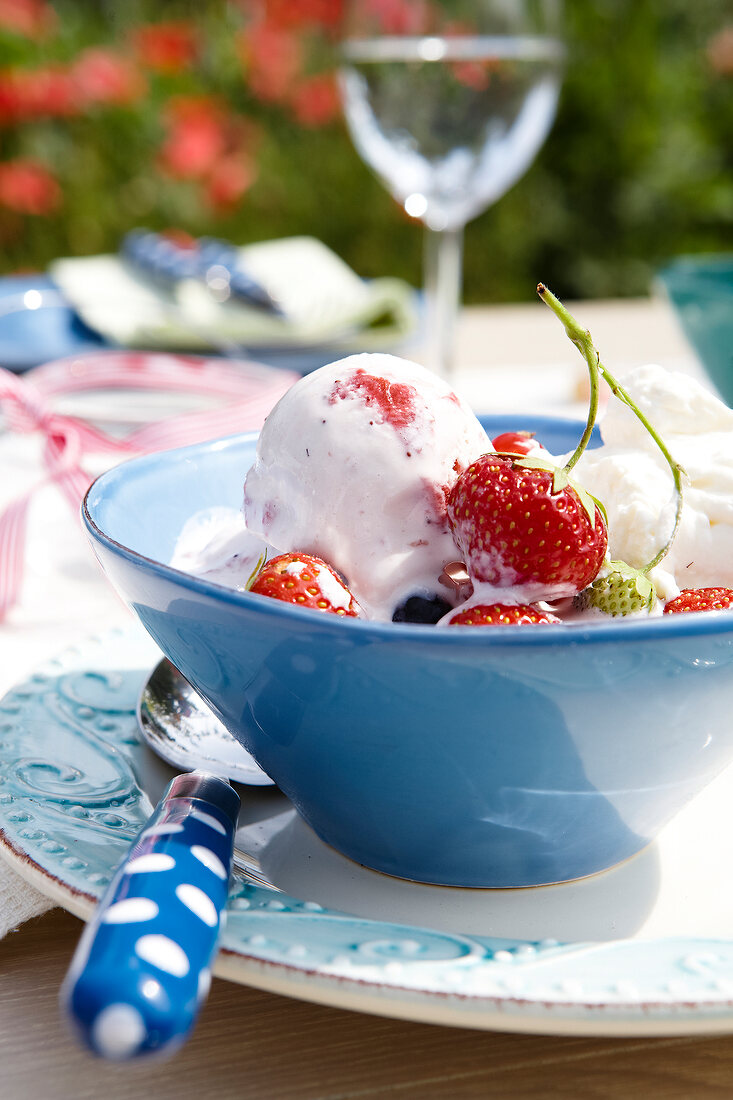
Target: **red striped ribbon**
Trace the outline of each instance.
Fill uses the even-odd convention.
[[[293,373],[248,362],[146,352],[109,351],[69,358],[43,365],[20,377],[0,367],[0,406],[6,427],[13,432],[40,432],[44,435],[43,458],[45,472],[31,489],[10,504],[0,516],[0,622],[18,601],[23,577],[28,510],[35,491],[50,483],[56,484],[76,512],[92,480],[81,463],[87,453],[125,456],[170,448],[260,427],[269,410],[299,376]],[[223,403],[213,408],[201,409],[144,424],[120,438],[106,432],[83,419],[54,412],[53,399],[64,394],[104,389],[170,391],[220,398]]]

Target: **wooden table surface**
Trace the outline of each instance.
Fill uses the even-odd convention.
[[[604,1039],[515,1035],[439,1027],[364,1015],[301,1002],[216,979],[195,1032],[184,1049],[168,1062],[124,1065],[105,1064],[80,1051],[70,1039],[57,1010],[58,989],[83,924],[61,910],[53,910],[0,941],[0,1096],[9,1100],[211,1100],[344,1100],[391,1097],[407,1100],[465,1100],[482,1097],[533,1097],[593,1100],[629,1100],[646,1095],[651,1100],[689,1100],[733,1096],[733,1042],[730,1037],[639,1039]]]
[[[343,1100],[366,1097],[437,1098],[509,1097],[626,1098],[646,1095],[654,1100],[733,1096],[733,1040],[728,1036],[608,1039],[518,1035],[455,1029],[380,1018],[301,1002],[216,979],[196,1031],[186,1046],[172,1061],[121,1066],[99,1062],[80,1050],[65,1029],[57,1008],[58,989],[83,925],[74,917],[56,908],[0,940],[0,1098],[11,1100],[131,1100],[154,1095],[159,1100],[217,1100],[236,1096],[270,1100]],[[460,332],[458,383],[485,397],[476,406],[503,407],[502,373],[524,363],[570,364],[574,361],[552,319],[539,307],[465,311]],[[582,312],[610,367],[658,359],[694,372],[699,369],[662,302],[590,303]],[[54,634],[50,617],[35,622],[33,606],[0,629],[8,662],[0,675],[3,689],[54,648],[61,633]],[[582,388],[582,366],[567,366],[566,387],[557,403],[573,404]],[[71,634],[82,636],[90,626],[81,607]],[[38,573],[38,605],[43,600],[44,576]],[[89,620],[100,612],[90,605]]]

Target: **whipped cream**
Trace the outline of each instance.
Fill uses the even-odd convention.
[[[178,537],[170,563],[172,567],[222,585],[244,591],[248,580],[266,554],[270,556],[267,545],[258,537],[247,531],[243,514],[238,509],[224,507],[214,507],[194,513],[185,524]]]
[[[649,575],[662,599],[673,599],[683,587],[733,586],[733,411],[692,377],[651,364],[635,369],[620,380],[666,444],[668,451],[684,469],[682,518],[675,541],[665,558]],[[650,562],[672,532],[676,502],[671,471],[657,445],[630,409],[612,398],[600,427],[603,446],[583,454],[574,472],[579,482],[605,504],[608,515],[610,557],[640,568]]]

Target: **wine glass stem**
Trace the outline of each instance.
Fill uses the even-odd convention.
[[[455,353],[455,332],[461,297],[462,275],[463,228],[437,231],[426,227],[424,246],[424,287],[426,312],[426,366],[446,378],[450,378],[453,372]]]

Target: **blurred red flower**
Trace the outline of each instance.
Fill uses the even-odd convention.
[[[466,59],[450,62],[450,71],[458,82],[478,92],[486,90],[491,82],[492,74],[501,67],[501,62],[494,60],[479,61]],[[442,28],[442,33],[451,36],[469,38],[476,37],[477,33],[474,24],[463,22],[446,22]]]
[[[238,39],[239,53],[245,69],[245,78],[254,95],[264,101],[274,103],[286,102],[294,87],[302,66],[301,44],[296,36],[267,22],[255,24],[241,32]]]
[[[245,153],[239,152],[221,159],[213,166],[206,184],[205,195],[209,203],[213,208],[224,211],[235,205],[256,179],[257,169],[253,160]]]
[[[733,76],[733,24],[722,28],[709,42],[707,48],[708,59],[713,69],[722,76]]]
[[[299,29],[308,26],[319,26],[325,28],[335,28],[342,18],[344,5],[343,0],[262,0],[260,7],[260,17],[269,24],[280,28]],[[251,10],[251,0],[244,0],[242,6]]]
[[[365,31],[393,34],[421,34],[430,33],[435,30],[435,14],[428,0],[370,0],[364,11]]]
[[[0,126],[47,117],[68,117],[81,114],[92,105],[128,105],[140,99],[146,91],[146,82],[131,62],[112,51],[95,48],[83,51],[71,66],[56,65],[29,69],[8,70],[0,74]]]
[[[192,23],[181,21],[148,25],[139,27],[133,32],[133,42],[136,54],[144,65],[155,71],[166,73],[178,73],[188,69],[198,56],[197,30]]]
[[[201,177],[209,171],[217,159],[224,154],[226,146],[227,115],[221,104],[212,97],[204,96],[177,96],[169,101],[166,114],[168,134],[161,150],[161,162],[163,169],[175,177],[184,179]]]
[[[80,108],[90,105],[128,105],[142,98],[147,89],[146,81],[131,61],[112,51],[101,48],[91,48],[82,52],[73,64],[71,71]]]
[[[254,153],[259,137],[258,127],[249,120],[237,115],[219,100],[208,96],[178,96],[169,101],[165,117],[168,133],[161,149],[160,164],[163,171],[176,178],[199,181],[203,200],[214,209],[225,210],[236,204],[256,179],[257,171]]]
[[[67,70],[59,65],[29,70],[11,70],[0,74],[0,125],[31,120],[42,117],[67,117],[78,113],[77,86]]]
[[[338,92],[333,75],[328,73],[317,75],[307,78],[298,84],[293,93],[291,100],[294,115],[299,122],[305,126],[314,127],[325,125],[340,114],[340,102]]]
[[[30,158],[19,158],[15,160],[0,163],[0,204],[19,213],[34,215],[43,215],[53,212],[60,206],[62,197],[60,187],[55,179],[43,164]]]
[[[0,27],[34,39],[43,38],[56,28],[57,16],[53,9],[43,0],[0,0]]]
[[[14,83],[7,72],[0,75],[0,125],[8,125],[15,121],[18,116],[18,108],[17,97]]]

